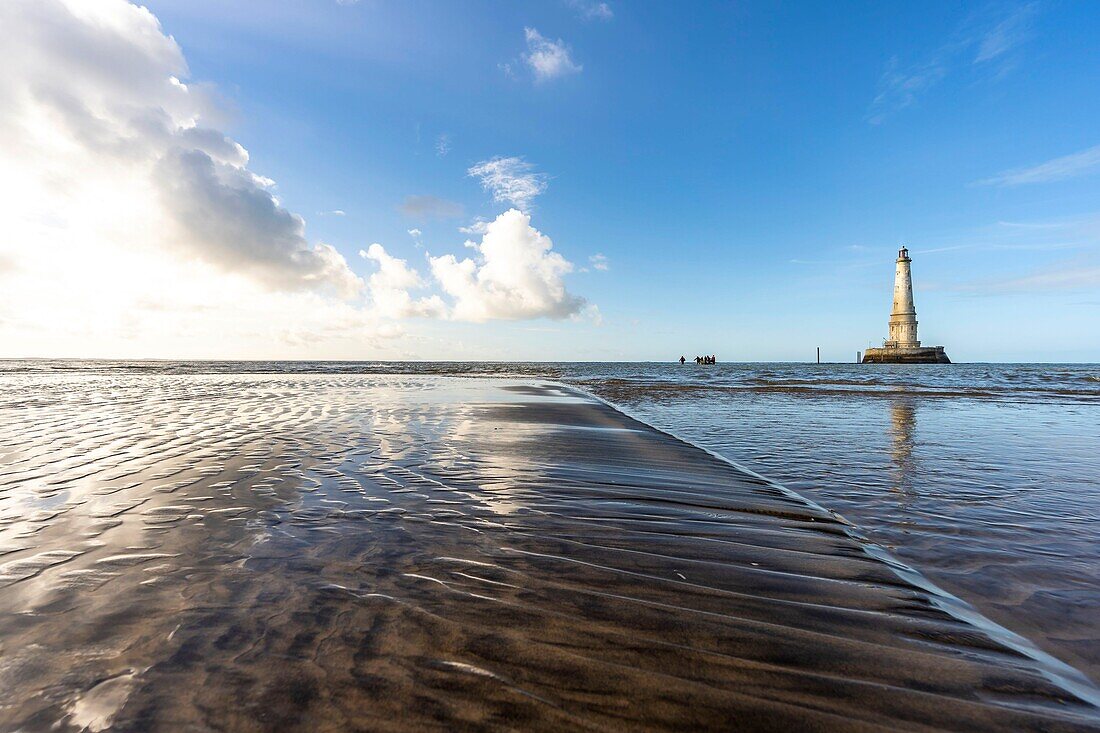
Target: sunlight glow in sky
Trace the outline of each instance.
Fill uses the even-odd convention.
[[[1088,3],[897,4],[725,3],[691,5],[553,0],[540,3],[154,0],[143,6],[120,0],[7,0],[0,7],[0,209],[0,357],[627,360],[714,353],[724,360],[812,360],[819,345],[824,359],[847,361],[885,335],[897,248],[910,247],[921,341],[945,345],[955,361],[1100,361],[1100,37],[1100,6]]]

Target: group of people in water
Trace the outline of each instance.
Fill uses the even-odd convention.
[[[716,355],[703,356],[696,356],[694,360],[696,364],[716,364]],[[686,358],[682,355],[679,360],[682,366],[686,362]]]

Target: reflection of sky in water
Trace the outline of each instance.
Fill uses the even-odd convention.
[[[695,389],[705,380],[680,379],[674,370],[654,371],[671,375],[657,387],[655,375],[638,374],[625,385],[601,378],[584,380],[586,386],[651,423],[714,450],[812,498],[856,523],[867,536],[898,554],[1005,625],[1044,642],[1048,649],[1099,675],[1100,669],[1100,547],[1100,390],[1096,367],[1053,367],[1050,373],[1067,375],[1062,382],[1034,367],[963,366],[959,371],[911,372],[918,389],[904,389],[904,374],[890,370],[878,384],[876,371],[857,366],[838,366],[835,371],[799,365],[764,366],[753,375],[739,364],[729,377],[707,377],[724,385],[767,382],[766,388]]]
[[[591,605],[644,590],[662,593],[648,612],[666,614],[709,572],[729,573],[737,588],[754,583],[754,598],[772,583],[815,584],[814,568],[837,562],[844,579],[857,570],[859,552],[836,553],[838,537],[828,533],[819,552],[774,553],[769,544],[729,563],[730,553],[747,552],[755,524],[805,510],[765,491],[754,500],[774,504],[742,515],[723,493],[729,467],[700,482],[700,454],[604,411],[563,409],[578,399],[496,379],[437,380],[407,375],[144,375],[50,376],[7,375],[0,403],[11,419],[0,423],[0,584],[3,588],[0,634],[9,652],[0,662],[0,710],[13,689],[49,689],[63,673],[67,691],[50,699],[74,724],[93,729],[107,726],[129,697],[154,689],[188,694],[204,686],[151,685],[148,678],[180,671],[173,663],[151,668],[138,663],[146,639],[163,652],[233,659],[316,624],[346,633],[378,619],[380,610],[422,604],[402,633],[502,589],[516,589],[545,574],[548,594],[572,576],[581,594],[551,596],[540,634],[571,601],[585,619]],[[609,394],[659,425],[718,450],[843,512],[873,535],[988,602],[1012,607],[1007,619],[1046,618],[1035,606],[997,596],[998,588],[1040,592],[1041,548],[1080,541],[1072,530],[1032,544],[1029,554],[1012,546],[1024,529],[1062,520],[1065,497],[1033,501],[1035,489],[1054,493],[1091,461],[1089,413],[1073,406],[910,395],[893,385],[879,394],[841,397],[834,393],[671,391],[652,399]],[[859,565],[860,582],[843,593],[834,579],[823,583],[835,606],[860,597],[871,585]],[[662,552],[686,542],[703,556],[663,567]],[[1052,464],[1037,436],[1056,437],[1063,462]],[[333,602],[344,614],[364,613],[359,625],[320,613]],[[1088,623],[1071,617],[1061,632],[1076,634]],[[1017,523],[1003,519],[1017,504],[1029,510]],[[1065,576],[1047,575],[1061,593],[1070,587]],[[489,599],[494,615],[518,607]],[[997,585],[996,567],[1008,568],[1010,582]],[[809,541],[799,525],[785,542]],[[627,605],[632,622],[644,614],[642,605]],[[614,619],[605,626],[615,636],[625,627]],[[687,614],[676,621],[678,634],[690,627]],[[447,659],[448,669],[481,669]],[[708,540],[690,545],[700,526]],[[537,399],[538,411],[519,405]]]
[[[175,612],[141,621],[142,605],[158,597],[167,607],[194,606],[195,583],[212,575],[229,584],[272,561],[308,552],[321,537],[336,542],[339,524],[379,517],[379,534],[363,538],[389,554],[402,547],[400,521],[445,522],[461,514],[507,516],[522,507],[516,499],[526,480],[544,473],[538,456],[469,450],[492,425],[484,419],[485,380],[447,380],[402,376],[248,376],[6,375],[0,406],[8,412],[0,428],[0,578],[6,612],[0,615],[0,633],[6,652],[0,662],[0,687],[24,702],[36,678],[57,679],[50,665],[73,666],[68,684],[84,693],[62,699],[69,722],[88,731],[106,729],[142,674],[126,666],[124,650],[89,645],[66,611],[79,607],[82,622],[124,629],[148,624],[144,636],[171,639],[180,625]],[[537,440],[547,426],[521,422],[495,438],[498,444]],[[492,404],[506,410],[532,398],[523,392],[497,389],[510,383],[494,380]],[[43,638],[64,646],[66,654],[48,654],[38,647]],[[307,564],[298,582],[310,585],[318,580]],[[576,399],[543,394],[546,404]]]

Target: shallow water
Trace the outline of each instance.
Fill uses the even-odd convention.
[[[689,364],[586,367],[572,371],[574,380],[644,420],[711,449],[821,503],[857,524],[863,533],[1002,624],[1034,640],[1043,648],[1100,680],[1100,365],[899,365]]]
[[[0,405],[0,729],[24,730],[403,730],[431,728],[642,729],[814,728],[887,729],[919,725],[972,729],[1084,730],[1096,727],[1099,691],[1078,675],[866,547],[830,513],[567,388],[516,380],[455,379],[416,375],[20,373],[3,378]]]
[[[325,593],[432,603],[422,588],[440,588],[437,559],[464,555],[463,535],[547,508],[549,466],[567,459],[536,439],[546,431],[533,424],[525,452],[476,455],[486,430],[483,379],[450,380],[446,389],[421,374],[509,377],[546,376],[588,389],[643,419],[763,473],[853,521],[860,531],[999,623],[1096,678],[1100,649],[1100,367],[963,365],[920,367],[821,365],[337,364],[0,361],[0,599],[6,609],[0,634],[0,721],[22,719],[31,731],[62,721],[91,730],[111,726],[121,705],[133,698],[164,712],[163,679],[196,684],[191,666],[201,659],[238,660],[202,673],[223,686],[257,660],[334,655],[332,669],[353,668],[346,646],[362,637],[325,642],[317,630],[339,625],[329,614],[353,613]],[[479,713],[465,694],[447,698],[456,673],[500,683],[500,672],[455,652],[450,658],[403,660],[396,646],[367,677],[396,696],[423,684],[423,664],[436,665],[424,705],[443,705],[452,720]],[[326,676],[286,679],[265,678],[272,691],[255,705],[272,707],[283,724],[325,692]],[[417,635],[443,633],[454,626],[407,626],[403,617],[388,622]],[[195,692],[177,722],[193,724],[203,696]],[[507,574],[481,577],[468,582],[507,588]],[[441,476],[464,483],[462,492],[438,485]],[[509,676],[508,688],[521,697],[532,693]],[[421,533],[423,527],[448,527],[458,535]],[[579,588],[607,579],[577,577]],[[571,504],[578,519],[592,507]],[[340,678],[339,689],[364,682]],[[385,633],[371,643],[393,643]]]

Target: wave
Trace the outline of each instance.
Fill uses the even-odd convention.
[[[719,394],[768,394],[821,397],[899,397],[1032,401],[1073,401],[1094,402],[1100,400],[1100,365],[974,364],[901,366],[845,364],[733,363],[701,367],[648,362],[602,363],[566,362],[399,361],[219,361],[24,359],[0,361],[0,375],[53,374],[156,375],[240,374],[425,375],[501,378],[545,378],[558,380],[624,399],[672,399]]]

